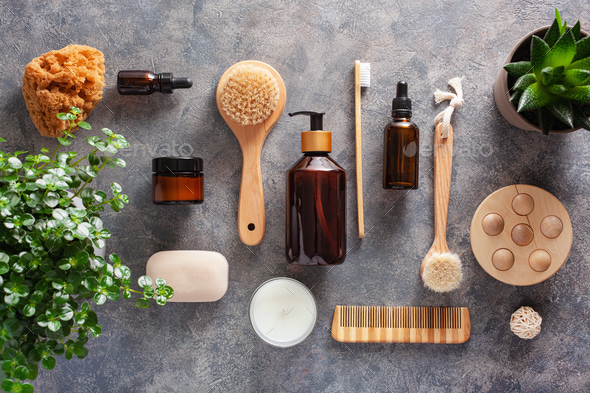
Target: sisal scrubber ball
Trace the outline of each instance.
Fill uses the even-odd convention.
[[[264,68],[252,65],[245,64],[234,67],[228,74],[228,80],[221,92],[221,105],[224,112],[236,122],[242,125],[253,125],[261,123],[269,117],[276,108],[279,98],[279,88],[276,80],[269,70]]]
[[[531,339],[535,337],[540,333],[542,320],[541,316],[530,307],[528,306],[523,306],[513,313],[511,317],[510,326],[511,331],[519,337],[525,339]]]

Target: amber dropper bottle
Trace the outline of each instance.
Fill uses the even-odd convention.
[[[173,89],[182,88],[191,88],[193,83],[190,78],[180,77],[174,77],[172,73],[164,73],[156,74],[150,71],[129,70],[119,71],[117,78],[117,85],[119,94],[124,95],[149,95],[155,92],[160,92],[164,94],[171,94]]]
[[[392,123],[386,126],[384,133],[384,156],[383,179],[383,188],[395,190],[410,189],[418,189],[419,138],[419,129],[410,119],[412,115],[411,102],[407,95],[408,91],[408,86],[406,82],[400,81],[397,85],[397,92],[392,104],[392,116],[394,119]]]

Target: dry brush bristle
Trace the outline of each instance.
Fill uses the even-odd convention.
[[[448,292],[458,288],[462,280],[462,267],[460,259],[457,254],[445,253],[433,253],[431,257],[426,260],[422,274],[422,278],[426,287],[436,292]]]
[[[243,125],[252,125],[261,123],[269,117],[276,108],[279,98],[279,88],[276,80],[269,70],[258,66],[244,64],[234,67],[227,76],[227,82],[221,92],[221,100],[222,108],[227,115],[233,120]]]

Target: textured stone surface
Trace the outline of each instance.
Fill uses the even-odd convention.
[[[547,137],[513,128],[499,115],[493,100],[492,85],[499,68],[514,44],[529,31],[551,22],[556,4],[570,22],[581,17],[583,29],[590,30],[587,0],[531,2],[506,1],[306,2],[169,1],[153,2],[15,1],[0,4],[0,29],[3,60],[0,72],[0,116],[4,149],[38,151],[42,146],[54,147],[57,141],[40,137],[28,116],[19,85],[24,66],[36,55],[73,43],[94,46],[106,54],[106,85],[104,98],[88,120],[96,130],[79,132],[72,148],[85,150],[84,138],[106,126],[126,135],[134,149],[121,155],[129,162],[126,170],[107,170],[98,182],[103,187],[117,180],[132,200],[120,214],[106,213],[104,222],[115,233],[107,249],[118,252],[139,278],[150,255],[160,250],[195,249],[220,251],[230,262],[230,284],[227,296],[214,304],[172,304],[141,311],[125,300],[99,307],[104,335],[89,342],[90,353],[85,360],[59,360],[54,371],[41,371],[35,384],[39,392],[154,392],[301,391],[344,392],[590,391],[589,308],[589,255],[590,134],[584,131]],[[513,287],[497,281],[482,271],[469,248],[470,219],[481,201],[492,191],[517,182],[545,188],[562,201],[573,220],[574,240],[570,258],[553,278],[532,287]],[[286,111],[324,110],[326,128],[333,131],[333,158],[348,170],[348,254],[345,264],[329,269],[288,266],[284,256],[285,172],[299,157],[299,133],[307,128],[305,119],[286,117]],[[267,221],[266,237],[260,246],[246,248],[238,239],[236,225],[241,163],[240,147],[216,109],[214,91],[218,78],[231,64],[250,58],[274,65],[286,83],[288,98],[284,115],[268,138],[262,154]],[[346,345],[333,341],[328,330],[336,304],[381,305],[468,305],[472,318],[472,338],[464,345]],[[464,76],[465,106],[454,115],[455,153],[448,228],[448,246],[463,257],[465,279],[459,291],[440,296],[423,288],[418,268],[433,239],[432,130],[437,108],[431,94],[454,76]],[[258,340],[248,324],[247,305],[253,290],[266,279],[284,274],[311,286],[320,310],[317,327],[305,342],[291,349],[275,349]],[[388,121],[395,82],[408,80],[416,122],[421,128],[420,189],[412,192],[387,192],[381,189],[382,131]],[[206,172],[206,202],[199,206],[156,206],[151,203],[150,158],[178,152],[178,147],[203,158]],[[353,60],[371,62],[372,81],[362,98],[366,239],[357,238],[353,101]],[[115,90],[116,72],[122,69],[148,69],[193,78],[194,88],[166,96],[122,97]],[[520,305],[530,305],[543,316],[543,330],[535,340],[523,341],[509,331],[509,317]]]

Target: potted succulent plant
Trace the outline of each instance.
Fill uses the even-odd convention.
[[[40,362],[45,369],[52,370],[58,356],[85,358],[89,351],[84,347],[90,336],[99,337],[102,328],[89,299],[97,306],[109,300],[130,299],[134,292],[142,296],[135,301],[136,307],[147,308],[154,297],[157,304],[163,305],[174,293],[163,279],[156,279],[155,285],[148,276],[138,278],[139,291],[131,288],[131,272],[116,254],[110,254],[109,261],[95,254],[94,246],[101,249],[110,235],[99,215],[107,206],[117,212],[129,201],[117,183],[111,183],[107,192],[91,188],[91,183],[105,167],[125,167],[125,161],[114,157],[118,150],[129,146],[124,137],[106,128],[102,130],[106,137],[90,136],[86,141],[92,148],[91,152],[82,158],[74,151],[59,152],[59,147],[71,145],[72,127],[90,129],[90,125],[84,121],[76,122],[81,110],[71,107],[71,113],[59,113],[57,117],[70,126],[59,139],[60,145],[51,155],[45,147],[38,155],[27,155],[22,161],[23,150],[12,153],[0,152],[0,283],[2,300],[0,307],[0,388],[6,392],[33,392],[33,386],[26,380],[35,380]],[[79,196],[83,206],[76,207],[73,200]]]
[[[498,75],[494,87],[494,97],[499,110],[503,117],[513,125],[520,129],[542,131],[544,135],[569,132],[584,128],[590,131],[590,36],[581,29],[579,20],[573,27],[568,27],[565,21],[562,23],[559,12],[556,8],[554,21],[551,26],[540,28],[528,34],[515,46]]]

